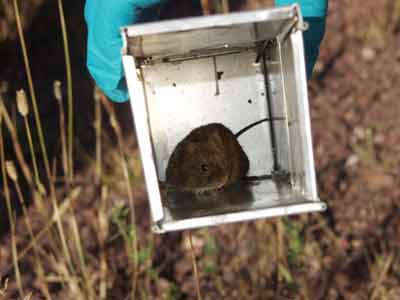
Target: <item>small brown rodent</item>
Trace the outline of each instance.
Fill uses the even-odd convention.
[[[198,127],[194,129],[180,142],[177,145],[169,159],[166,171],[166,186],[181,191],[200,193],[221,188],[236,182],[242,179],[252,180],[267,179],[271,179],[273,175],[256,176],[246,177],[249,170],[249,160],[246,154],[237,140],[240,135],[251,128],[263,122],[272,120],[265,118],[246,126],[235,134],[223,124],[217,123],[213,123]],[[283,118],[275,118],[274,120],[283,120]]]
[[[220,123],[211,123],[194,129],[180,142],[176,146],[169,160],[166,171],[166,181],[168,185],[182,191],[201,192],[217,189],[237,181],[246,176],[249,169],[249,160],[232,131]]]

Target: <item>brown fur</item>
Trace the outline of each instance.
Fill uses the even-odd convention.
[[[198,192],[220,188],[233,183],[245,177],[249,169],[249,161],[247,156],[238,142],[234,134],[228,128],[221,124],[217,123],[213,123],[207,125],[201,126],[191,131],[175,148],[169,160],[166,172],[166,179],[167,183],[181,190]]]

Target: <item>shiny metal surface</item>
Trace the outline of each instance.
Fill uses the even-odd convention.
[[[248,12],[234,13],[227,15],[218,15],[201,17],[187,18],[179,20],[171,20],[159,22],[134,25],[123,28],[123,34],[127,36],[129,52],[136,57],[147,57],[166,56],[176,54],[185,54],[208,49],[223,48],[227,45],[230,47],[239,46],[244,46],[259,41],[270,39],[275,37],[279,34],[286,24],[292,20],[296,13],[295,6]]]
[[[306,83],[307,81],[305,69],[304,50],[303,40],[301,31],[295,31],[284,41],[282,45],[277,44],[281,51],[282,81],[288,121],[289,133],[289,151],[290,169],[293,176],[293,186],[298,190],[307,198],[311,200],[318,201],[313,153],[309,108],[307,87]]]
[[[309,113],[302,34],[296,22],[302,22],[297,5],[263,11],[197,18],[131,26],[123,30],[124,38],[123,60],[129,91],[151,210],[154,232],[162,232],[217,225],[225,223],[314,211],[325,210],[325,204],[319,201],[316,188]],[[270,116],[282,118],[271,123],[263,123],[251,129],[238,138],[250,161],[249,175],[260,175],[283,172],[290,175],[288,180],[265,180],[239,183],[221,190],[200,195],[161,191],[158,183],[165,180],[165,172],[169,157],[177,143],[196,127],[213,122],[222,123],[236,133],[248,124]]]
[[[132,56],[124,55],[122,59],[127,79],[127,84],[130,95],[135,95],[134,101],[131,101],[132,112],[134,117],[134,124],[137,135],[143,170],[148,193],[152,219],[156,223],[160,221],[164,218],[164,213],[158,181],[154,160],[154,156],[150,134],[149,125],[147,121],[147,117],[148,113],[146,100],[141,82],[142,78],[139,77],[136,68],[134,59]]]
[[[184,138],[193,128],[206,124],[216,122],[222,123],[235,132],[249,124],[267,117],[266,93],[263,73],[259,64],[253,64],[257,54],[251,51],[247,51],[242,53],[222,56],[216,58],[217,71],[221,74],[221,78],[218,82],[219,95],[216,95],[216,89],[213,58],[184,61],[178,64],[158,64],[150,66],[142,66],[142,77],[145,78],[144,87],[147,100],[149,121],[155,154],[158,173],[160,181],[165,179],[165,171],[169,157],[178,142]],[[251,158],[249,175],[259,175],[272,173],[272,162],[269,127],[267,123],[262,123],[240,136],[239,141],[247,154]]]
[[[289,186],[271,181],[263,180],[264,181],[246,182],[242,182],[229,187],[222,191],[218,192],[212,192],[202,195],[179,195],[179,193],[173,194],[167,199],[165,219],[161,230],[155,226],[154,230],[158,232],[178,230],[208,226],[212,226],[224,223],[228,223],[270,217],[282,216],[304,212],[317,211],[326,209],[325,204],[321,202],[307,201],[302,195],[298,194]]]

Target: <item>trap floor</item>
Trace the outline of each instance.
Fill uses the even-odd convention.
[[[260,218],[293,214],[304,212],[317,211],[325,209],[325,204],[321,202],[309,201],[304,200],[304,196],[295,192],[289,183],[283,182],[277,182],[273,180],[259,180],[261,181],[242,182],[235,184],[218,191],[213,191],[198,195],[180,192],[171,192],[166,195],[164,202],[164,206],[165,218],[162,225],[162,231],[170,231],[216,225],[224,223],[243,221]]]

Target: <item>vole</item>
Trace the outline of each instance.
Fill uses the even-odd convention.
[[[212,123],[195,128],[182,140],[177,145],[174,149],[169,159],[166,170],[166,180],[165,185],[170,188],[185,192],[201,193],[207,191],[219,189],[243,179],[252,179],[271,178],[271,175],[251,177],[246,177],[249,170],[249,159],[239,143],[237,139],[240,135],[252,127],[262,122],[271,120],[267,118],[251,124],[245,127],[235,134],[231,130],[221,123]],[[284,119],[282,118],[277,118],[273,120]]]

